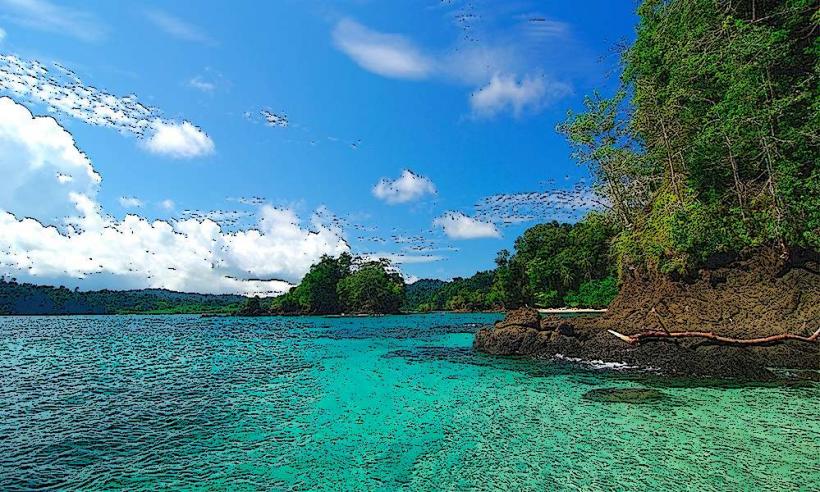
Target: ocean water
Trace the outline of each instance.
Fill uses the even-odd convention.
[[[582,367],[565,362],[493,357],[471,351],[472,334],[480,324],[498,319],[492,314],[435,314],[368,318],[200,318],[192,316],[0,317],[0,490],[53,489],[396,490],[820,490],[820,384],[717,385],[702,381],[673,381]],[[643,403],[607,402],[583,397],[590,391],[610,388],[647,388],[659,392]]]

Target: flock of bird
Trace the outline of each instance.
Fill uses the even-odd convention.
[[[285,128],[288,126],[289,122],[287,115],[284,113],[278,114],[266,109],[262,109],[260,112],[265,120],[267,125],[275,127]]]
[[[476,218],[503,225],[508,225],[524,222],[546,222],[552,220],[574,220],[591,210],[604,208],[608,206],[605,200],[597,194],[583,182],[578,182],[570,189],[555,188],[544,191],[492,195],[481,200],[474,206]],[[549,184],[556,180],[548,180]]]
[[[207,220],[214,222],[224,227],[233,227],[239,225],[242,219],[245,219],[253,215],[251,212],[239,210],[218,210],[204,211],[187,209],[181,211],[180,214],[183,219],[192,219],[201,222]]]
[[[301,125],[296,124],[292,124],[286,113],[282,112],[278,113],[268,109],[260,109],[258,113],[247,111],[243,114],[248,121],[259,121],[261,116],[261,121],[267,126],[277,128],[289,128],[298,129],[305,132],[312,133],[309,129]],[[320,142],[325,141],[332,143],[344,143],[344,141],[338,137],[328,136],[323,139],[312,135],[306,142],[312,146],[317,146]],[[349,148],[355,150],[359,149],[362,144],[362,138],[356,138],[348,143]],[[291,142],[305,143],[304,140],[290,138],[285,141]]]
[[[139,102],[134,95],[119,97],[86,84],[71,70],[59,64],[51,64],[53,70],[36,60],[30,61],[11,55],[0,54],[0,91],[13,93],[47,105],[54,112],[66,114],[92,125],[112,128],[122,133],[128,133],[142,138],[156,121],[165,122],[157,110]]]
[[[537,191],[497,194],[485,197],[474,205],[474,219],[506,227],[517,224],[547,222],[552,220],[571,221],[577,220],[590,210],[607,208],[608,204],[587,185],[583,179],[568,188],[555,188]],[[339,216],[326,209],[318,209],[314,215],[314,225],[337,231],[342,235],[347,231],[355,231],[354,239],[361,245],[392,245],[399,248],[399,253],[391,253],[400,259],[402,255],[423,256],[436,252],[459,251],[444,240],[434,227],[413,233],[398,227],[393,227],[385,233],[377,226],[364,224],[354,218],[353,214],[346,216]],[[236,226],[240,221],[254,215],[248,211],[218,210],[207,212],[184,210],[181,216],[200,220],[209,219],[223,226]],[[269,201],[259,196],[227,198],[246,205],[258,206]],[[554,186],[557,179],[549,179],[540,183]],[[366,251],[359,254],[366,256],[375,253]]]

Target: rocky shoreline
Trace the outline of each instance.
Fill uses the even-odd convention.
[[[679,340],[655,340],[632,345],[607,332],[605,320],[593,318],[573,318],[541,317],[537,311],[526,308],[510,312],[505,319],[479,331],[475,336],[474,348],[485,353],[500,355],[520,355],[586,361],[656,371],[667,375],[740,378],[764,380],[774,377],[769,368],[779,368],[820,370],[820,344],[791,341],[767,346],[745,347],[717,344],[695,338]]]
[[[724,343],[702,337],[641,339],[640,343],[630,343],[622,338],[650,330],[659,333],[697,331],[744,340],[775,336],[788,333],[804,338],[811,337],[820,326],[820,256],[814,251],[796,250],[785,256],[771,249],[759,249],[731,258],[717,258],[691,278],[680,279],[631,273],[625,278],[618,295],[606,313],[599,317],[560,318],[552,316],[543,317],[534,309],[525,308],[508,313],[507,318],[477,333],[473,344],[476,349],[490,354],[558,357],[622,364],[678,375],[765,379],[772,377],[771,368],[820,370],[820,338],[813,341],[789,340],[751,345]],[[610,330],[624,335],[621,339]]]

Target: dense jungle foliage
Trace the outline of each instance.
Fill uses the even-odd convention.
[[[589,166],[599,192],[607,198],[621,229],[614,243],[619,267],[657,273],[687,275],[717,253],[736,253],[748,247],[772,246],[787,255],[794,246],[820,250],[820,169],[818,165],[818,137],[820,100],[817,95],[818,47],[817,31],[820,18],[815,0],[645,0],[638,9],[640,19],[635,43],[623,52],[622,89],[611,99],[596,94],[587,98],[585,112],[571,114],[558,129],[568,137],[578,161]]]
[[[404,281],[400,274],[385,260],[368,260],[353,257],[349,254],[343,253],[338,258],[323,256],[320,261],[312,266],[299,285],[294,287],[287,293],[269,300],[249,299],[238,313],[242,315],[285,314],[398,313],[404,299]]]

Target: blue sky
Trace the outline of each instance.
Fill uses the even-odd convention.
[[[553,127],[593,89],[611,90],[618,80],[614,45],[633,37],[635,6],[630,2],[338,1],[120,3],[103,1],[52,4],[45,0],[0,0],[0,95],[7,97],[5,144],[0,140],[0,170],[21,176],[0,206],[7,239],[0,242],[0,272],[27,280],[92,288],[153,286],[202,291],[273,292],[282,288],[276,281],[295,282],[317,255],[342,251],[391,257],[407,277],[452,278],[492,267],[496,251],[509,247],[526,227],[551,217],[573,220],[589,203],[588,191],[577,188],[570,197],[550,202],[556,190],[574,188],[587,174],[570,159],[568,147]],[[65,150],[51,158],[44,184],[32,177],[45,150],[28,127],[43,116],[74,138],[73,147],[86,156],[100,183],[62,177],[77,162],[64,162]],[[128,237],[141,234],[139,250],[150,257],[122,263],[103,243],[129,256],[134,241],[110,236],[127,230]],[[64,246],[77,258],[64,261],[44,229],[54,225]],[[476,210],[475,205],[496,194],[509,195],[504,208]],[[78,95],[97,101],[97,114],[75,106]],[[125,108],[119,122],[104,121],[100,112]],[[89,198],[94,217],[78,204],[77,193]],[[23,227],[26,216],[37,219],[44,231]],[[511,202],[542,211],[531,215],[509,207]],[[173,258],[189,247],[189,261]],[[64,196],[59,186],[81,186]],[[55,209],[37,215],[53,199]],[[204,230],[215,236],[197,243]],[[574,211],[563,208],[568,203],[581,204]],[[534,199],[519,193],[540,192]]]

